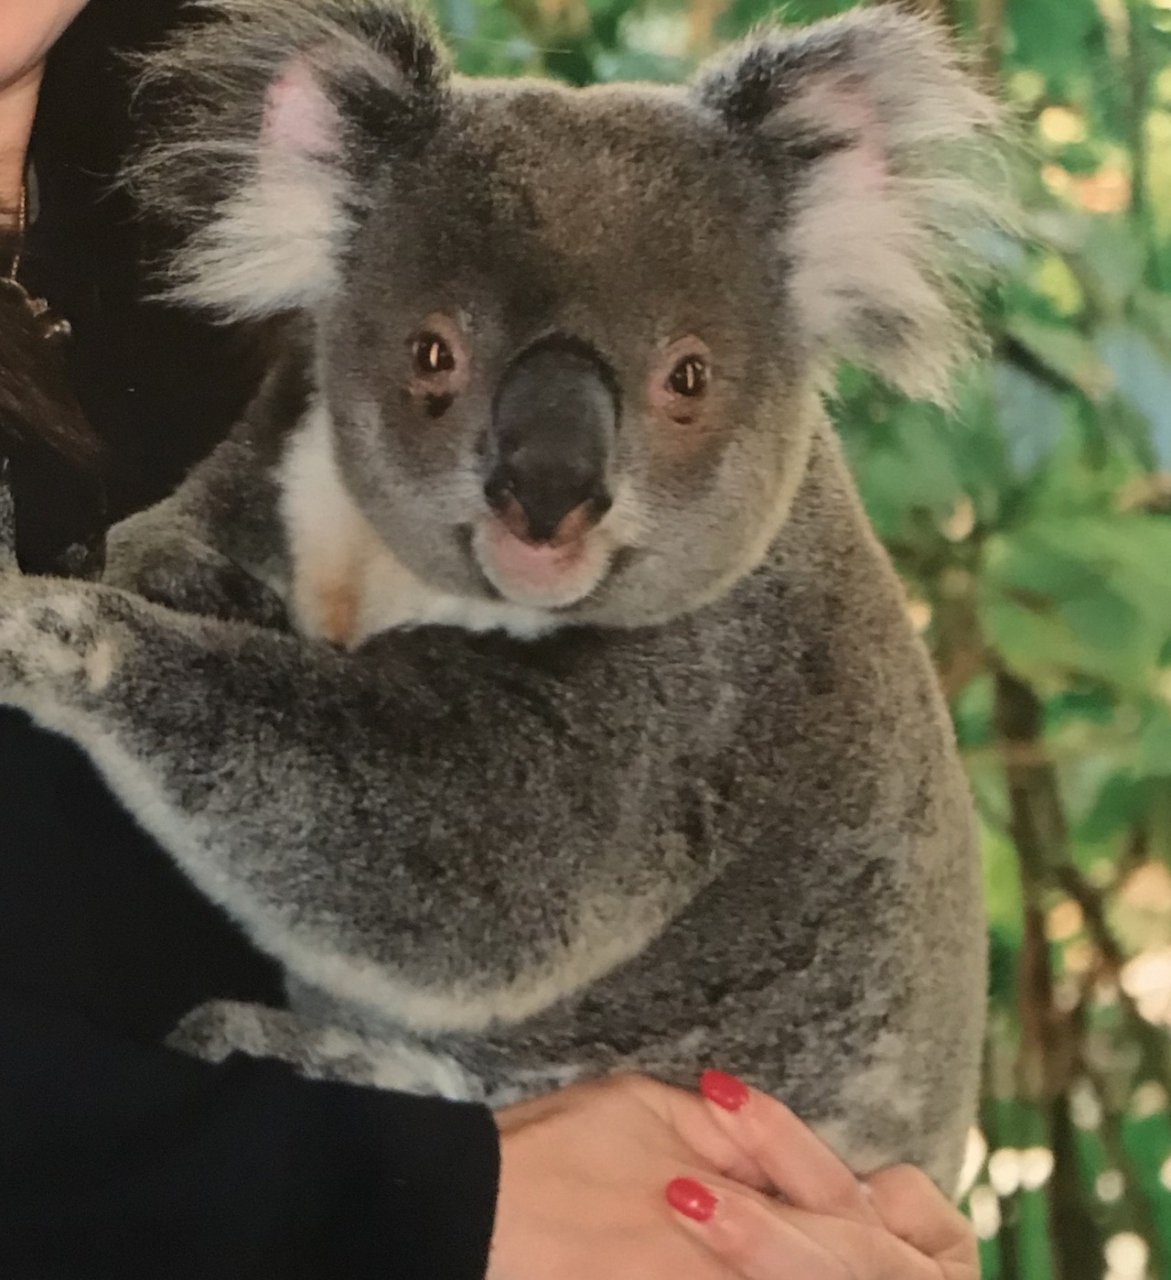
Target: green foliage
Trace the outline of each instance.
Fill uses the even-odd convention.
[[[1005,247],[1011,278],[986,304],[996,354],[959,386],[954,414],[907,402],[853,369],[843,371],[835,414],[869,512],[902,574],[951,700],[984,831],[991,944],[990,1021],[982,1126],[994,1159],[981,1172],[970,1203],[981,1232],[985,1275],[1003,1280],[1132,1280],[1171,1275],[1171,1086],[1165,1029],[1171,1020],[1171,228],[1171,0],[924,0],[975,44],[1018,114],[1028,145],[1022,180],[1031,224],[1024,244]],[[463,70],[478,74],[549,74],[577,84],[622,78],[678,79],[711,48],[777,13],[772,0],[434,0]],[[789,0],[782,16],[803,21],[850,8],[848,0]]]

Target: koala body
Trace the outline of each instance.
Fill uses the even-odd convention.
[[[793,33],[767,32],[678,88],[471,81],[448,74],[424,24],[384,5],[230,0],[221,17],[157,57],[150,74],[189,103],[184,126],[145,154],[133,176],[147,204],[178,216],[188,235],[170,274],[174,295],[231,317],[284,315],[279,354],[248,417],[171,499],[113,529],[104,583],[0,579],[0,697],[82,744],[143,826],[290,974],[291,1014],[229,1006],[195,1012],[176,1037],[195,1051],[281,1053],[313,1072],[501,1102],[588,1073],[635,1067],[684,1084],[715,1063],[786,1099],[859,1169],[911,1159],[951,1190],[976,1099],[984,982],[980,878],[969,799],[943,704],[891,568],[863,515],[820,400],[836,360],[852,355],[915,393],[940,394],[966,343],[965,312],[949,282],[989,207],[957,162],[995,128],[996,113],[929,26],[882,9]]]

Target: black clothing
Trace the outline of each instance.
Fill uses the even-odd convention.
[[[164,1050],[160,1042],[184,1013],[209,998],[282,1003],[281,975],[115,803],[80,752],[11,711],[0,711],[0,1277],[15,1280],[477,1280],[483,1273],[494,1210],[498,1155],[496,1128],[488,1109],[301,1079],[281,1064],[236,1058],[216,1068]],[[251,334],[211,326],[141,299],[147,247],[124,199],[108,183],[130,139],[129,69],[113,50],[143,49],[178,22],[179,0],[93,0],[50,56],[32,146],[40,205],[22,271],[23,282],[73,323],[68,370],[81,407],[102,440],[109,515],[114,519],[163,496],[227,430],[256,385],[259,347]],[[95,483],[46,455],[25,450],[15,464],[22,565],[42,570],[59,563],[63,548],[102,517]]]
[[[284,995],[277,965],[253,950],[225,915],[199,894],[175,865],[113,800],[80,751],[65,740],[33,729],[21,713],[0,710],[0,990],[30,1006],[82,1017],[91,1024],[145,1044],[159,1043],[186,1012],[211,997],[281,1005]]]
[[[496,1126],[486,1108],[300,1079],[282,1064],[234,1057],[218,1068],[90,1031],[83,1022],[31,1011],[0,997],[0,1275],[9,1280],[460,1280],[482,1276],[491,1221]]]

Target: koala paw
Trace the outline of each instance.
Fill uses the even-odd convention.
[[[268,588],[226,558],[196,543],[179,558],[174,547],[161,548],[157,557],[143,556],[134,589],[146,599],[176,611],[229,621],[240,621],[277,629],[288,628],[284,606]]]
[[[90,596],[85,585],[52,579],[28,578],[9,572],[0,574],[0,688],[30,690],[67,689],[100,693],[110,682],[116,667],[116,646],[112,636],[101,627],[97,600]]]
[[[21,575],[17,564],[15,538],[15,511],[6,459],[0,457],[0,690],[33,692],[66,688],[101,692],[111,680],[116,664],[115,646],[109,628],[100,626],[99,601],[92,586],[85,583]]]
[[[108,535],[108,558],[104,581],[173,611],[283,630],[289,629],[284,605],[270,588],[240,566],[166,516],[164,503],[115,525]]]
[[[188,1013],[168,1037],[167,1046],[216,1063],[237,1052],[251,1056],[274,1058],[290,1064],[303,1076],[464,1100],[483,1100],[483,1091],[477,1080],[451,1058],[406,1041],[374,1039],[336,1026],[318,1024],[287,1011],[232,1001],[211,1001]]]

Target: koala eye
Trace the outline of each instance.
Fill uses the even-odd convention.
[[[692,424],[706,412],[707,395],[715,381],[716,369],[709,346],[697,335],[693,333],[681,336],[660,349],[648,370],[647,399],[650,407],[670,420],[681,425]]]
[[[407,366],[404,391],[424,415],[433,420],[443,417],[467,388],[471,374],[471,363],[468,337],[459,323],[445,313],[433,312],[425,318],[406,340],[404,354]]]
[[[437,333],[425,332],[415,339],[413,345],[413,357],[416,371],[423,375],[433,375],[450,371],[455,368],[455,356],[448,342]]]
[[[709,380],[709,368],[707,362],[697,355],[688,355],[676,363],[668,378],[668,387],[677,395],[687,397],[699,397],[707,388]]]

